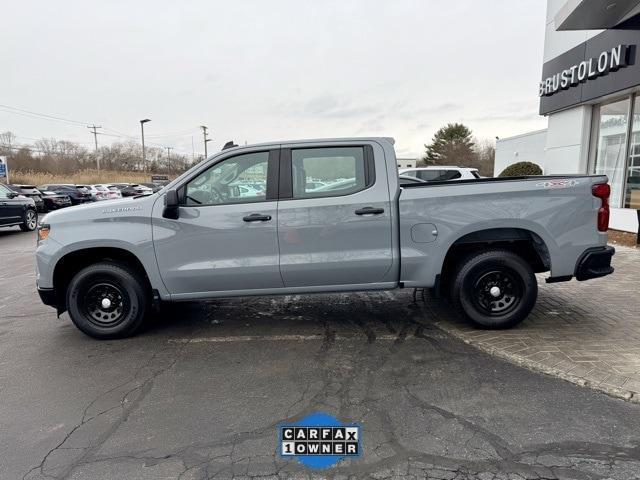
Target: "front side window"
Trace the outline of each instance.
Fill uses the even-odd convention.
[[[266,200],[266,188],[269,152],[255,152],[228,158],[216,164],[203,172],[188,183],[185,188],[184,203],[187,206],[216,205],[235,203],[246,203],[257,202]]]
[[[628,115],[630,99],[626,98],[622,100],[601,106],[598,120],[598,134],[595,164],[595,174],[603,174],[608,176],[611,187],[610,204],[615,207],[621,206],[622,202],[623,185],[626,167],[626,147],[628,120]]]
[[[364,147],[334,147],[327,148],[294,149],[291,153],[292,162],[293,198],[309,198],[347,195],[366,189]]]

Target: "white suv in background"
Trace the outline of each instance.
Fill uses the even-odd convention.
[[[424,181],[462,180],[480,178],[478,169],[474,168],[451,166],[441,166],[436,166],[421,167],[409,168],[403,168],[399,169],[399,175],[415,177]]]

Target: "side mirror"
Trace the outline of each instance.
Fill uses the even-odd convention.
[[[163,218],[174,219],[174,220],[179,218],[179,203],[177,191],[175,189],[171,189],[166,192],[164,199],[165,206],[163,212]]]

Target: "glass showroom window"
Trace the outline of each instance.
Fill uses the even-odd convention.
[[[636,95],[634,100],[631,135],[631,140],[629,150],[629,159],[627,173],[626,185],[624,199],[624,208],[640,209],[640,96]]]
[[[626,98],[618,101],[600,106],[599,116],[596,120],[598,124],[598,134],[594,174],[607,174],[611,188],[610,204],[614,207],[621,207],[623,198],[623,187],[627,166],[626,144],[628,125],[630,98]]]

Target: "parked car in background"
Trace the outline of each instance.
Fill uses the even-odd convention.
[[[163,188],[163,186],[155,183],[149,182],[150,183],[145,182],[144,183],[140,183],[139,185],[148,187],[149,188],[152,190],[152,193],[155,193],[159,191]]]
[[[139,184],[132,184],[124,187],[120,189],[120,193],[121,193],[123,197],[127,197],[141,195],[150,195],[153,193],[152,189],[143,185]]]
[[[84,188],[90,193],[92,200],[96,201],[107,200],[109,199],[109,192],[107,188],[100,185],[75,185],[79,188]]]
[[[46,184],[38,187],[40,191],[48,190],[55,193],[69,196],[70,199],[73,205],[77,205],[94,201],[91,196],[90,192],[84,187],[71,184]]]
[[[68,195],[60,194],[56,194],[55,192],[47,191],[42,191],[42,197],[45,207],[46,212],[52,211],[71,206],[72,204],[70,197]]]
[[[33,199],[18,193],[4,185],[0,184],[0,227],[13,226],[18,225],[24,231],[32,231],[36,229],[38,220],[37,208]]]
[[[107,191],[109,200],[110,199],[117,199],[122,198],[122,196],[119,189],[115,186],[110,184],[99,184],[94,186],[96,186],[96,187],[100,186],[105,188]]]
[[[477,168],[471,168],[452,166],[430,166],[428,167],[404,168],[399,170],[399,175],[415,177],[425,181],[435,181],[458,180],[481,178]]]
[[[37,189],[35,185],[14,184],[10,184],[5,186],[19,194],[32,199],[36,206],[38,212],[45,212],[45,205],[42,196],[41,192]]]

